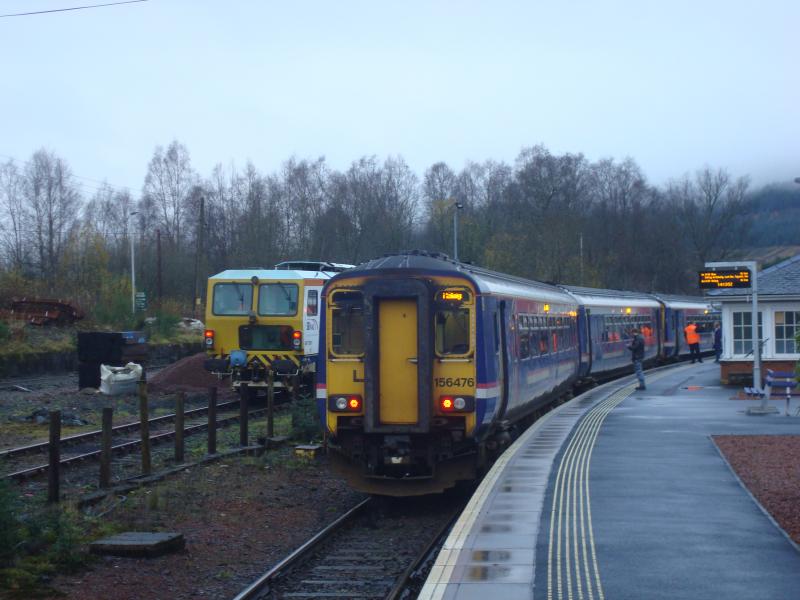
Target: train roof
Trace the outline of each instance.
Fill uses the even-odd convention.
[[[412,271],[421,274],[430,274],[462,276],[471,281],[480,293],[510,295],[544,301],[568,304],[575,304],[574,299],[557,287],[549,284],[497,272],[473,265],[454,261],[444,254],[413,251],[412,252],[393,254],[370,260],[355,267],[340,275],[336,275],[335,279],[347,277],[357,277],[404,270]]]
[[[331,272],[331,273],[340,272],[354,267],[354,265],[348,264],[323,261],[310,261],[301,260],[297,261],[286,261],[276,264],[274,268],[278,270],[318,271]]]
[[[667,307],[675,309],[700,309],[707,310],[711,308],[710,302],[702,297],[668,294],[655,293],[652,295],[665,304]]]
[[[650,307],[655,308],[661,305],[652,295],[640,292],[594,288],[567,285],[559,286],[571,294],[582,304],[592,306],[625,306]]]
[[[256,276],[260,281],[277,280],[321,279],[326,280],[332,277],[334,273],[323,271],[292,270],[284,269],[279,270],[275,269],[236,269],[234,270],[226,270],[209,277],[212,280],[249,280]]]

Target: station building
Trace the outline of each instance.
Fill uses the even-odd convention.
[[[758,272],[758,337],[762,342],[761,355],[762,377],[766,377],[767,369],[793,372],[800,357],[800,346],[795,337],[800,331],[800,254]],[[707,292],[707,298],[721,309],[722,347],[720,380],[723,384],[748,383],[752,381],[753,365],[752,340],[752,296],[749,289],[720,289]]]

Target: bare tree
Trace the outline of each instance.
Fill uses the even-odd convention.
[[[706,167],[696,173],[694,179],[685,178],[669,185],[667,191],[668,198],[672,199],[681,212],[684,236],[694,252],[698,266],[710,260],[718,260],[726,258],[744,236],[747,228],[747,221],[738,218],[744,205],[744,201],[749,185],[749,178],[743,177],[734,180],[725,169],[714,170]]]
[[[160,225],[169,241],[179,250],[183,240],[184,233],[183,228],[187,199],[192,188],[197,182],[197,177],[192,169],[188,149],[177,141],[173,141],[165,152],[161,146],[157,147],[149,164],[143,190],[143,194],[157,211]]]
[[[2,230],[3,244],[6,259],[10,267],[19,272],[23,271],[27,261],[26,234],[26,227],[28,220],[28,213],[26,209],[24,193],[24,180],[13,160],[0,165],[0,204],[5,214]]]
[[[67,163],[53,153],[42,149],[35,153],[25,169],[25,196],[32,214],[33,230],[38,260],[39,272],[52,291],[58,270],[62,247],[70,230],[76,222],[76,214],[81,199],[77,188],[72,179],[72,175]]]

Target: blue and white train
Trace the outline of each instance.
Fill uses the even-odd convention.
[[[647,363],[688,355],[681,328],[689,320],[713,319],[710,307],[701,300],[567,286],[560,287],[498,273],[426,253],[407,253],[378,258],[332,277],[323,288],[320,350],[317,364],[316,399],[334,464],[358,490],[385,495],[416,495],[442,491],[462,480],[474,479],[537,415],[587,381],[607,378],[631,368],[629,341],[632,328],[643,330]]]

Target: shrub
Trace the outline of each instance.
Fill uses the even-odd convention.
[[[153,321],[148,324],[145,328],[149,339],[171,339],[175,334],[177,327],[181,320],[179,316],[162,311],[157,312]]]
[[[0,567],[4,566],[11,565],[17,553],[17,548],[21,538],[20,524],[17,517],[17,500],[7,480],[0,480]]]
[[[4,321],[0,321],[0,340],[4,341],[9,339],[11,335],[11,330],[8,324]]]

